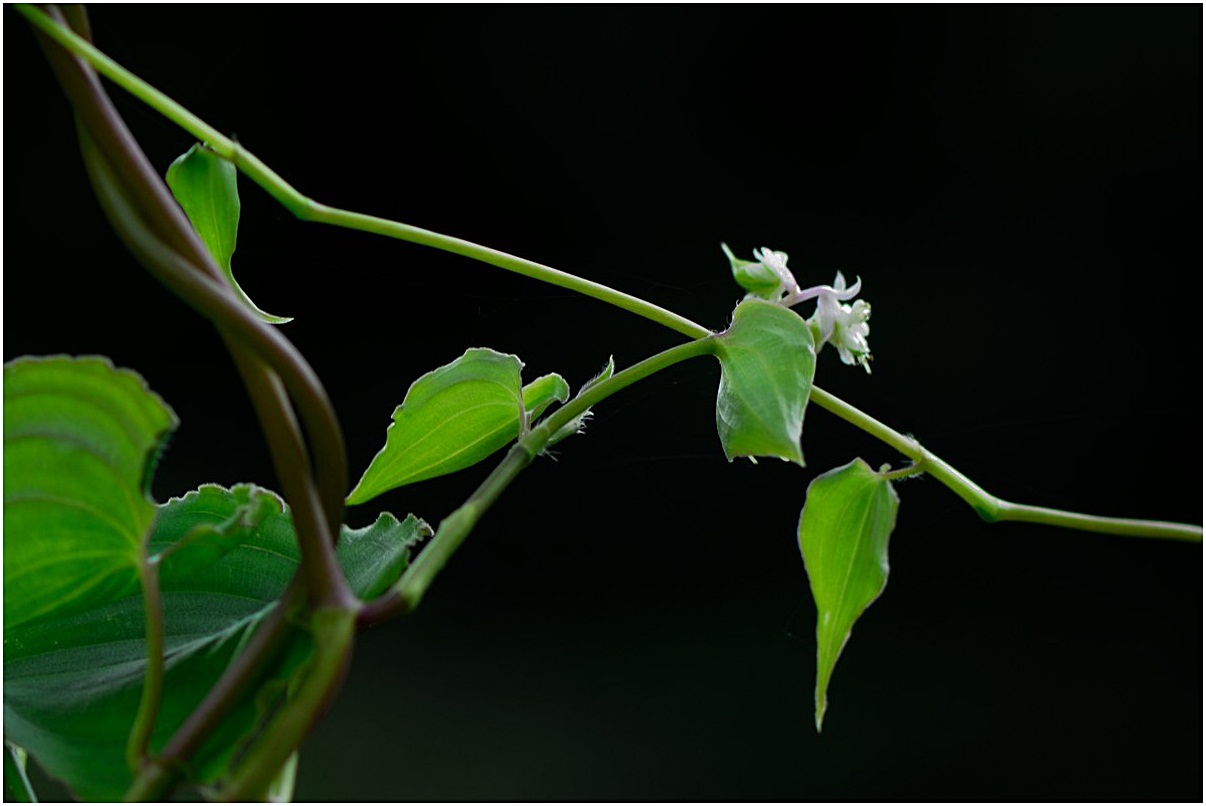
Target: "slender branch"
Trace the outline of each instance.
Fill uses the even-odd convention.
[[[83,57],[100,73],[200,139],[209,143],[231,142],[220,133],[170,98],[126,70],[77,33],[59,25],[41,9],[31,4],[14,4],[14,8],[36,27],[65,48]]]
[[[383,235],[448,251],[595,298],[654,321],[691,338],[705,337],[710,331],[684,317],[648,302],[608,287],[544,265],[496,250],[413,226],[320,204],[303,195],[241,145],[217,131],[173,100],[112,60],[88,42],[55,23],[32,5],[19,4],[15,7],[35,25],[61,44],[84,58],[98,71],[203,142],[218,154],[233,161],[236,166],[300,219]]]
[[[1200,526],[1159,521],[1105,517],[1015,503],[995,497],[912,438],[901,434],[835,396],[814,386],[811,401],[884,442],[915,462],[908,475],[924,472],[934,477],[954,492],[967,503],[987,522],[1016,521],[1038,523],[1072,529],[1125,536],[1166,538],[1202,543],[1203,532]]]
[[[227,158],[233,160],[242,171],[299,218],[384,235],[445,250],[596,298],[661,324],[693,339],[703,338],[711,332],[703,326],[646,301],[538,263],[424,229],[319,204],[300,193],[255,156],[134,75],[69,30],[59,26],[34,7],[18,4],[17,9],[50,36],[88,60],[96,69]],[[814,402],[900,451],[974,507],[985,520],[1025,520],[1076,529],[1140,536],[1155,536],[1202,541],[1201,526],[1138,520],[1106,518],[1014,504],[996,499],[916,442],[814,385],[811,396]]]
[[[545,265],[464,240],[378,217],[348,211],[319,204],[299,195],[285,206],[303,220],[372,233],[431,247],[463,256],[596,299],[651,320],[690,338],[705,337],[710,331],[685,317],[638,298],[603,285]],[[239,146],[236,151],[236,165],[255,180],[269,179],[249,170],[251,155]]]

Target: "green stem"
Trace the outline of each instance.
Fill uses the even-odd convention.
[[[14,8],[36,27],[64,47],[87,60],[97,71],[201,140],[211,144],[226,143],[225,149],[229,152],[230,140],[172,99],[128,71],[110,58],[85,39],[69,29],[59,25],[41,9],[31,4],[15,4]]]
[[[319,608],[310,615],[310,623],[313,639],[313,650],[300,684],[238,762],[226,784],[218,794],[218,799],[225,801],[247,801],[262,796],[271,786],[314,723],[329,704],[346,670],[350,658],[357,614],[353,610]]]
[[[216,324],[224,338],[234,343],[233,358],[248,384],[248,390],[265,431],[286,499],[290,502],[303,561],[300,569],[308,576],[310,594],[328,604],[350,605],[352,597],[337,561],[329,515],[321,502],[301,435],[281,383],[299,379],[289,386],[301,401],[302,394],[321,395],[313,409],[321,412],[342,453],[342,438],[322,387],[292,346],[276,330],[261,323],[222,283],[210,279],[156,236],[133,207],[113,169],[87,132],[81,130],[81,151],[97,197],[121,239],[140,262],[169,289]],[[257,358],[270,364],[282,374],[267,374]],[[342,501],[334,511],[341,521]]]
[[[1175,539],[1202,543],[1203,533],[1200,526],[1159,521],[1104,517],[1009,502],[992,495],[912,438],[901,434],[833,395],[814,386],[810,400],[818,405],[893,447],[914,462],[914,467],[906,469],[909,475],[924,472],[939,480],[972,507],[982,519],[990,523],[1005,521],[1031,522],[1086,531],[1126,536]]]
[[[449,251],[596,298],[656,322],[693,339],[705,338],[711,332],[697,323],[638,298],[546,266],[465,241],[407,225],[319,204],[297,191],[258,158],[107,57],[89,43],[47,17],[35,7],[19,3],[17,10],[50,36],[90,62],[99,71],[229,159],[248,176],[299,218],[393,237]],[[814,385],[810,398],[817,404],[894,447],[965,500],[987,521],[1018,520],[1120,535],[1166,537],[1201,542],[1202,527],[1153,521],[1100,517],[1005,502],[989,494],[911,438],[906,437]]]
[[[164,680],[164,622],[161,597],[159,587],[158,561],[153,562],[146,556],[143,548],[144,555],[140,564],[140,580],[144,598],[145,623],[147,650],[147,665],[144,677],[139,708],[127,742],[127,763],[132,773],[137,774],[144,764],[157,717],[159,712]]]
[[[37,803],[38,801],[28,777],[27,770],[27,756],[25,751],[21,748],[5,742],[4,763],[4,777],[9,796],[6,800],[10,802]]]
[[[335,557],[334,542],[341,521],[346,474],[342,435],[324,390],[309,366],[283,337],[257,320],[222,283],[221,274],[108,99],[95,73],[83,62],[41,35],[38,39],[75,112],[84,162],[100,201],[119,235],[149,270],[215,324],[227,342],[261,416],[287,498],[291,503],[302,556],[299,574],[311,582],[308,587],[297,577],[279,606],[305,592],[323,609],[344,612],[350,624],[358,602],[349,590]],[[270,639],[249,644],[156,759],[143,757],[154,725],[163,673],[152,660],[143,691],[143,698],[127,749],[138,767],[127,797],[158,799],[171,789],[189,758],[262,665],[270,661],[278,644]],[[294,395],[317,447],[313,466],[285,388]],[[304,720],[307,728],[318,712],[308,700],[284,711],[295,721]],[[153,606],[148,613],[148,634],[163,630]],[[87,22],[82,12],[72,12],[77,30],[87,33]],[[314,634],[319,643],[336,634],[323,630]],[[49,14],[66,26],[62,13],[52,6]],[[336,651],[330,646],[318,646],[316,656]],[[263,771],[250,769],[245,774],[253,778]],[[339,678],[329,677],[329,694]],[[346,654],[346,641],[338,649]]]
[[[303,195],[240,144],[222,134],[166,95],[122,67],[85,40],[64,27],[58,25],[37,8],[27,4],[17,4],[15,8],[40,29],[59,43],[85,59],[98,71],[203,142],[218,154],[234,162],[238,168],[300,219],[363,231],[429,246],[457,254],[592,297],[650,319],[691,338],[705,337],[710,331],[684,317],[640,299],[608,287],[544,265],[467,241],[385,219],[323,205]]]
[[[123,797],[126,802],[147,802],[163,800],[184,773],[184,765],[200,748],[206,739],[246,692],[260,677],[266,667],[285,643],[290,627],[290,614],[300,606],[303,593],[299,577],[295,577],[284,594],[257,629],[244,648],[164,747],[140,771]]]
[[[431,247],[463,256],[596,299],[651,320],[690,338],[701,338],[711,332],[684,317],[646,301],[603,285],[545,265],[464,240],[406,224],[326,206],[302,197],[305,201],[299,206],[289,208],[301,219],[372,233]],[[235,164],[244,169],[246,152],[239,149]],[[247,173],[254,179],[258,175]]]

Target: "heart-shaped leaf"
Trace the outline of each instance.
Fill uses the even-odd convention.
[[[173,162],[167,171],[166,180],[173,194],[184,210],[195,230],[221,269],[227,282],[239,297],[261,320],[273,324],[288,323],[292,318],[272,315],[262,310],[248,297],[234,277],[231,262],[235,250],[241,207],[237,187],[237,169],[233,163],[200,144],[196,144]]]
[[[815,366],[814,339],[806,323],[791,310],[777,304],[750,298],[736,306],[730,328],[717,337],[715,348],[723,370],[716,405],[717,428],[727,459],[742,456],[772,456],[804,465],[800,443],[805,409],[811,389]]]
[[[552,402],[568,400],[569,388],[563,378],[555,374],[543,376],[521,389],[522,363],[516,356],[476,347],[452,362],[422,376],[412,384],[387,431],[386,441],[346,501],[351,505],[363,503],[387,491],[411,483],[451,473],[476,464],[518,437],[522,411],[529,420],[543,412]]]
[[[177,423],[174,413],[132,371],[115,369],[107,359],[58,357],[18,359],[4,367],[4,631],[44,618],[78,611],[136,590],[143,556],[143,543],[156,513],[147,493],[151,470],[162,442]]]
[[[827,704],[827,690],[835,664],[849,638],[853,624],[885,588],[889,571],[888,544],[900,502],[890,481],[878,474],[859,458],[850,463],[816,477],[809,486],[799,525],[799,543],[817,610],[817,674],[815,695],[816,727],[819,732]]]

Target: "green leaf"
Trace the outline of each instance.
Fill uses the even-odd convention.
[[[53,615],[61,616],[131,592],[138,587],[138,570],[143,559],[143,541],[156,514],[147,492],[150,473],[163,441],[177,423],[174,413],[132,371],[115,369],[105,358],[21,358],[4,367],[4,631]]]
[[[167,557],[160,578],[165,624],[165,682],[162,706],[151,743],[152,751],[162,747],[211,687],[270,610],[298,568],[299,556],[291,520],[279,497],[247,484],[230,490],[208,485],[159,507],[148,549]],[[66,782],[78,797],[94,800],[117,800],[132,780],[124,759],[125,739],[137,711],[146,660],[141,592],[131,594],[67,616],[44,619],[4,631],[4,700],[6,736],[27,749],[50,774]],[[355,594],[366,599],[392,586],[406,566],[411,548],[431,530],[413,515],[401,521],[383,514],[373,526],[343,530],[338,555]],[[308,633],[298,630],[282,660],[255,689],[246,694],[198,754],[193,769],[198,782],[216,781],[244,740],[304,666],[309,648]],[[189,548],[171,551],[183,541]]]
[[[799,524],[799,543],[817,610],[817,674],[815,696],[817,730],[820,731],[827,704],[827,690],[834,667],[849,637],[853,624],[885,588],[889,571],[888,542],[895,523],[899,500],[890,482],[878,474],[859,458],[850,463],[820,475],[810,483]]]
[[[736,306],[731,327],[716,339],[716,354],[720,361],[722,372],[716,407],[717,428],[726,456],[730,461],[739,456],[772,456],[804,465],[800,443],[805,409],[811,389],[815,366],[814,342],[811,332],[804,320],[786,307],[761,300],[749,299]]]
[[[235,248],[241,208],[237,187],[237,169],[233,163],[200,144],[195,144],[184,154],[173,162],[167,171],[166,180],[173,194],[184,210],[197,233],[221,269],[228,283],[242,301],[263,321],[273,324],[291,322],[291,318],[271,315],[254,304],[234,278],[231,261]]]
[[[754,295],[766,299],[777,299],[782,289],[782,281],[773,271],[760,262],[746,260],[735,257],[727,245],[721,242],[721,247],[729,261],[734,279],[744,289]]]
[[[521,390],[521,361],[515,356],[476,347],[451,363],[426,374],[412,384],[387,431],[386,441],[346,501],[350,505],[361,504],[391,489],[457,471],[473,465],[508,444],[519,435],[521,409],[531,418],[538,416],[553,402],[568,400],[569,387],[560,375],[545,375]]]
[[[562,376],[556,373],[551,373],[540,377],[523,387],[523,393],[524,407],[529,416],[529,422],[540,415],[550,405],[554,402],[564,402],[569,399],[570,390],[568,384]]]

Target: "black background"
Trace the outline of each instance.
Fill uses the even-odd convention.
[[[95,41],[112,56],[245,145],[312,198],[467,238],[602,281],[720,329],[740,296],[717,244],[783,249],[805,285],[860,274],[873,309],[873,376],[821,354],[817,383],[923,442],[1000,497],[1109,515],[1202,522],[1201,11],[1199,6],[818,7],[814,6],[452,6],[93,8]],[[1099,536],[1014,524],[988,526],[934,480],[905,481],[887,593],[860,621],[836,671],[824,735],[813,731],[814,613],[793,532],[809,479],[858,455],[875,464],[898,459],[884,446],[815,407],[808,414],[803,444],[810,467],[725,462],[713,427],[714,361],[680,365],[602,404],[588,432],[524,473],[455,558],[415,615],[363,634],[344,693],[303,751],[298,798],[345,800],[1200,800],[1202,796],[1202,555],[1200,546]],[[297,318],[284,328],[326,382],[345,426],[354,480],[382,444],[390,413],[414,378],[477,345],[520,354],[528,377],[559,370],[576,387],[613,355],[621,368],[679,341],[672,332],[600,303],[421,246],[299,223],[247,181],[235,273],[263,308]],[[183,419],[154,485],[160,500],[206,481],[276,484],[253,415],[217,337],[124,253],[90,197],[66,105],[20,17],[5,10],[4,355],[99,352],[141,372]],[[394,492],[348,515],[359,526],[383,508],[439,521],[484,477],[491,464]],[[159,170],[191,145],[190,137],[116,89],[117,103]]]

